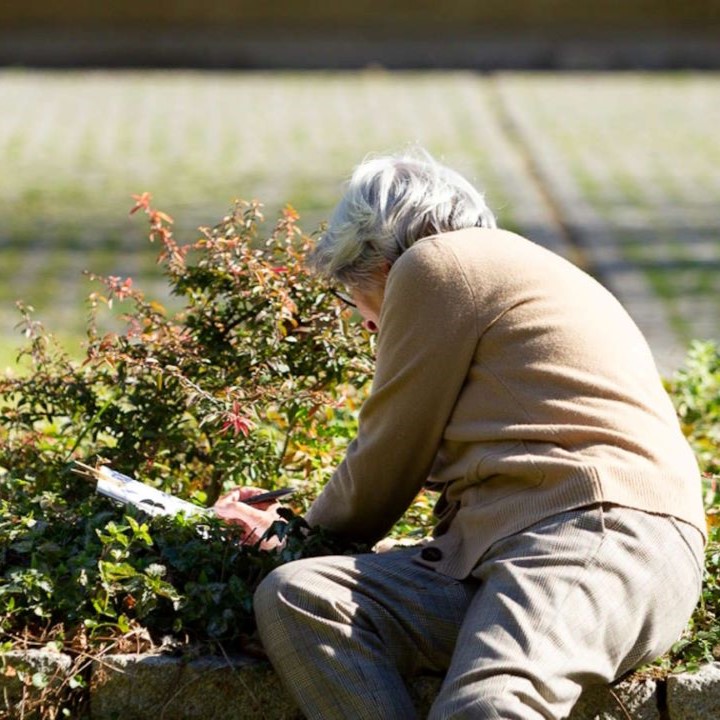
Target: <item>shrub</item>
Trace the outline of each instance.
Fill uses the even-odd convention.
[[[295,212],[287,207],[270,238],[261,243],[257,230],[261,216],[257,204],[238,204],[233,213],[191,246],[175,245],[169,216],[150,208],[145,194],[136,205],[150,217],[151,239],[162,244],[161,261],[173,295],[181,300],[182,309],[172,314],[156,300],[147,300],[128,278],[98,278],[105,290],[91,294],[86,355],[82,363],[74,363],[62,353],[25,308],[23,326],[31,344],[24,354],[31,362],[31,373],[1,383],[3,434],[0,463],[13,478],[19,466],[35,492],[72,486],[71,461],[75,458],[105,460],[126,474],[139,473],[148,481],[211,503],[225,485],[255,482],[272,485],[281,472],[304,485],[316,481],[333,459],[331,425],[346,425],[347,382],[362,386],[370,367],[366,340],[324,287],[306,273],[301,259],[310,241],[298,231]],[[123,333],[99,331],[98,311],[120,301],[132,304]]]
[[[694,341],[690,346],[684,367],[678,371],[673,381],[667,385],[674,402],[684,431],[694,449],[703,470],[710,475],[720,473],[720,347],[717,343],[708,341]],[[718,498],[710,498],[709,502],[713,503]]]
[[[695,669],[702,663],[720,660],[720,475],[720,373],[720,345],[709,341],[695,341],[690,346],[685,364],[668,385],[668,389],[674,402],[684,431],[697,456],[703,474],[704,492],[709,540],[706,549],[706,557],[701,600],[690,622],[688,630],[670,654],[668,661],[676,670]]]
[[[291,508],[273,530],[288,540],[280,557],[234,542],[237,531],[215,520],[178,517],[153,520],[96,495],[93,487],[73,472],[75,459],[91,464],[108,463],[122,472],[202,504],[211,504],[225,488],[247,484],[272,488],[280,482],[294,485],[293,510],[302,511],[340,458],[355,427],[355,411],[371,368],[369,339],[325,287],[307,272],[302,261],[311,241],[298,230],[296,212],[287,207],[267,239],[260,236],[262,217],[258,203],[238,203],[217,227],[203,229],[197,242],[180,247],[173,238],[171,217],[150,207],[150,196],[142,194],[133,209],[148,214],[151,240],[161,246],[160,260],[177,310],[172,312],[137,289],[130,278],[92,277],[98,288],[90,295],[85,356],[72,360],[34,318],[30,308],[20,306],[27,346],[20,355],[27,371],[0,380],[0,624],[13,645],[54,643],[79,657],[91,647],[157,644],[163,636],[238,645],[252,630],[251,597],[256,584],[275,563],[339,547],[331,537],[309,530]],[[127,310],[117,319],[112,316],[118,305]],[[122,330],[108,330],[120,320]]]

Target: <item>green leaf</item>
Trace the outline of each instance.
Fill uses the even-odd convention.
[[[131,578],[141,575],[133,566],[127,563],[116,563],[104,561],[100,561],[98,565],[100,570],[101,576],[106,582],[113,582],[121,580],[125,580]]]
[[[41,672],[37,672],[32,675],[32,685],[37,688],[42,689],[46,687],[49,683],[49,678],[45,673]]]

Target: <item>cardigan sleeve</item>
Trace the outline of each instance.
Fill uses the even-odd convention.
[[[417,243],[397,260],[389,274],[381,314],[377,350],[376,371],[370,395],[361,409],[358,434],[349,447],[346,456],[308,512],[306,518],[311,526],[322,526],[354,541],[374,542],[384,536],[410,504],[427,479],[447,425],[470,368],[480,335],[476,302],[473,291],[452,248],[429,237]]]

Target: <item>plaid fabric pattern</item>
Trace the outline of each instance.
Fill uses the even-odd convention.
[[[300,560],[277,569],[260,585],[255,600],[257,620],[264,645],[279,675],[307,718],[329,720],[411,720],[417,716],[403,679],[417,672],[446,672],[445,680],[430,713],[431,720],[501,718],[505,720],[530,720],[566,717],[585,686],[609,682],[665,651],[680,635],[699,596],[703,541],[697,529],[673,519],[614,506],[594,506],[557,515],[496,543],[467,580],[455,580],[412,561],[417,548],[368,555]]]

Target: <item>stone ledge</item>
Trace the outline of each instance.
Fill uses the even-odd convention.
[[[720,718],[720,663],[715,663],[704,666],[699,673],[689,674],[690,673],[669,676],[667,682],[667,697],[668,715],[673,720],[709,720]]]
[[[558,36],[524,32],[481,31],[471,34],[441,33],[436,29],[430,34],[369,37],[360,32],[263,31],[249,33],[240,29],[126,28],[36,27],[12,29],[0,26],[0,65],[48,68],[173,68],[257,70],[346,70],[380,67],[388,69],[555,70],[651,70],[690,69],[710,70],[720,68],[720,45],[713,30],[689,32],[680,30],[636,33],[624,32],[603,37],[590,33]]]
[[[58,652],[52,652],[45,650],[28,650],[20,652],[9,652],[0,654],[0,717],[4,717],[3,712],[10,711],[10,718],[17,708],[22,708],[29,698],[35,699],[40,696],[41,689],[33,684],[33,676],[39,674],[45,678],[49,689],[59,686],[66,678],[72,667],[72,661],[69,656]]]
[[[267,720],[302,720],[268,663],[244,656],[186,658],[161,655],[126,654],[107,656],[93,665],[90,693],[90,720],[145,720],[159,716],[166,720]],[[628,680],[613,687],[592,688],[585,692],[568,720],[687,720],[709,720],[720,717],[720,662],[704,666],[697,672],[669,676],[666,681],[649,678]],[[12,668],[29,677],[38,671],[57,680],[72,664],[69,656],[42,651],[20,651],[3,654],[3,669]],[[6,705],[3,709],[17,712],[23,693],[32,692],[32,687],[23,684],[19,674],[3,672],[0,676],[0,688]],[[438,689],[440,679],[421,677],[413,682],[412,690],[421,716],[426,713]]]

